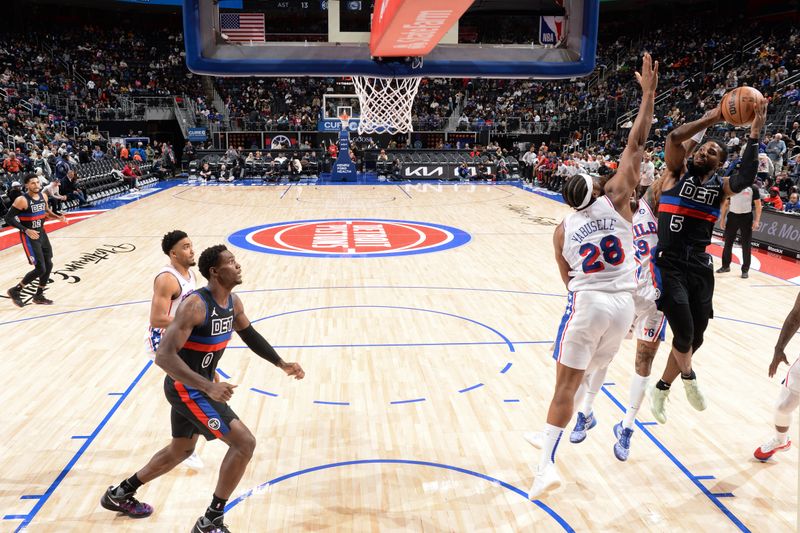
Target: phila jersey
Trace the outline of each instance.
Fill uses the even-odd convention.
[[[673,188],[663,191],[660,200],[658,218],[659,249],[681,251],[689,248],[702,253],[710,243],[713,227],[720,213],[720,207],[724,195],[722,178],[713,175],[705,184],[700,184],[700,179],[687,172]]]
[[[657,219],[647,201],[643,198],[639,200],[637,208],[633,215],[633,237],[636,250],[635,254],[639,264],[638,271],[638,282],[637,293],[643,297],[653,300],[657,299],[658,295],[656,291],[657,283],[657,272],[653,259],[658,243],[658,228]]]
[[[157,273],[156,278],[163,273],[170,273],[176,278],[180,286],[181,291],[178,297],[171,300],[168,315],[173,318],[180,303],[190,294],[196,289],[196,280],[194,272],[189,269],[189,279],[185,279],[176,269],[171,266],[165,266]],[[153,359],[160,343],[161,337],[165,328],[156,328],[149,326],[146,333],[145,346],[149,357]]]
[[[203,287],[194,292],[204,301],[206,309],[205,319],[203,323],[194,327],[187,341],[178,351],[178,356],[195,372],[212,381],[218,363],[232,335],[234,315],[232,296],[229,296],[226,306],[221,306],[216,303],[207,287]]]
[[[602,196],[586,208],[568,215],[564,218],[564,241],[562,254],[570,267],[570,279],[568,287],[570,291],[590,290],[610,292],[634,291],[637,284],[632,225],[618,213],[608,197]]]

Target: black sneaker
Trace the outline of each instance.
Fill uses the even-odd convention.
[[[730,267],[721,267],[715,271],[717,272],[715,273],[725,273],[730,272]]]
[[[227,526],[223,523],[224,515],[223,515],[213,520],[209,520],[206,516],[200,516],[191,531],[191,533],[231,533]]]
[[[52,305],[53,301],[47,298],[42,294],[40,293],[36,293],[33,297],[32,299],[33,303],[41,305]]]
[[[745,279],[749,278],[749,275],[747,271],[743,271],[741,274],[741,278]]]
[[[22,308],[25,304],[22,300],[21,295],[21,290],[19,286],[15,286],[7,290],[7,294],[15,305]]]
[[[153,512],[153,507],[134,498],[134,492],[125,493],[120,489],[115,489],[110,486],[100,501],[102,507],[109,510],[118,512],[133,518],[144,518],[150,516]]]

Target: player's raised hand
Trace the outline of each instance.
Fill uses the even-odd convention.
[[[769,377],[773,377],[777,371],[780,363],[784,363],[789,364],[787,357],[783,350],[776,348],[774,352],[773,360],[770,364],[769,369]]]
[[[768,103],[766,98],[762,98],[761,101],[757,102],[754,108],[755,116],[751,126],[751,137],[759,138],[767,117],[767,105]]]
[[[232,396],[237,385],[226,382],[212,382],[207,391],[207,395],[213,400],[220,402],[227,402]]]
[[[645,51],[643,58],[642,71],[635,73],[636,78],[642,89],[645,93],[649,92],[654,93],[658,84],[658,61],[653,62],[651,55]]]
[[[287,375],[293,377],[297,380],[303,379],[305,375],[304,371],[301,366],[297,363],[293,362],[283,362],[280,367]]]

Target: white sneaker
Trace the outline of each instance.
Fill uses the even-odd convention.
[[[539,499],[544,496],[549,492],[558,488],[562,482],[554,463],[548,463],[543,469],[537,468],[534,480],[528,495],[529,500]]]
[[[665,424],[667,420],[665,409],[665,405],[671,389],[663,390],[659,389],[654,385],[649,388],[649,400],[651,413],[659,424]]]
[[[543,447],[545,437],[543,432],[540,431],[536,432],[527,432],[523,434],[523,438],[530,444],[535,448],[540,449]]]
[[[682,379],[687,399],[692,407],[699,411],[704,411],[707,407],[707,403],[704,396],[700,390],[697,383],[697,379]]]
[[[791,440],[787,439],[785,443],[774,435],[771,440],[757,448],[754,453],[754,457],[762,462],[766,461],[770,458],[777,452],[784,452],[789,450],[791,446]]]
[[[202,459],[198,456],[196,452],[193,452],[191,456],[184,460],[182,464],[183,464],[190,469],[195,470],[201,470],[204,466]]]

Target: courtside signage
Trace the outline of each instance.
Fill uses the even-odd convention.
[[[290,256],[336,258],[391,257],[436,252],[458,247],[469,242],[471,236],[465,231],[452,227],[422,222],[376,219],[321,219],[274,223],[242,229],[229,236],[228,241],[237,247],[252,251]]]

